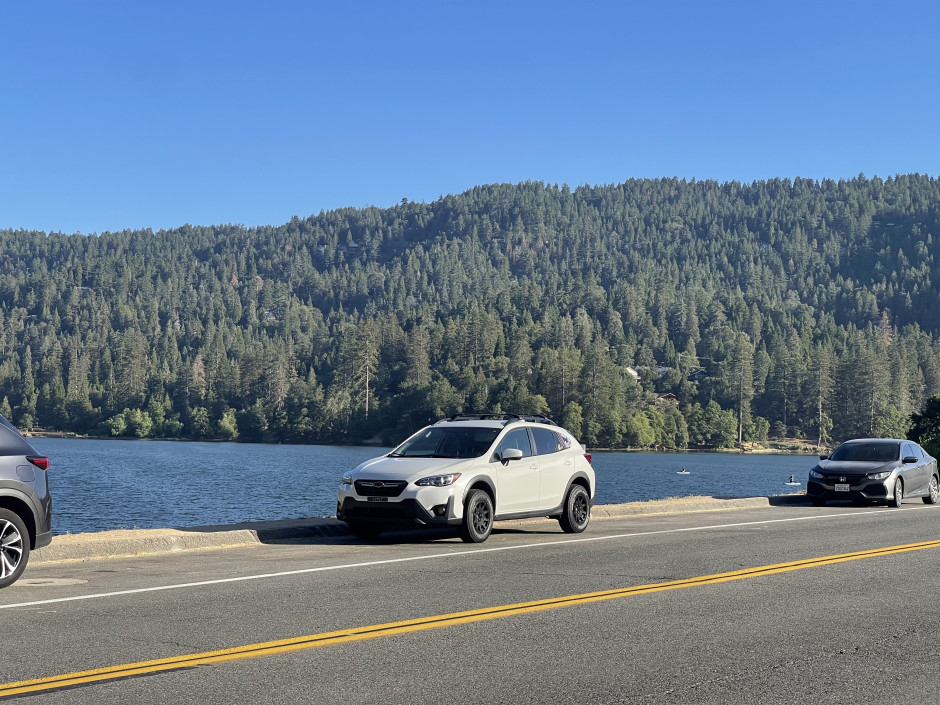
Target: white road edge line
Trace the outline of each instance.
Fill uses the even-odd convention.
[[[701,526],[604,536],[575,538],[511,546],[483,548],[425,555],[337,565],[202,581],[132,589],[1,605],[0,610],[95,599],[237,582],[358,568],[495,552],[537,548],[574,543],[583,543],[675,533],[722,529],[768,524],[859,516],[858,512],[852,512],[766,520]],[[897,508],[872,511],[868,513],[899,513]],[[908,507],[900,511],[907,511],[932,508],[926,505],[922,507]]]

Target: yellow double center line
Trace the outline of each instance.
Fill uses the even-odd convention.
[[[727,582],[900,553],[940,547],[940,540],[923,542],[775,564],[673,581],[614,589],[519,603],[323,633],[274,641],[263,642],[232,648],[113,666],[0,685],[0,697],[36,693],[100,682],[218,663],[397,635],[554,609],[669,590]]]

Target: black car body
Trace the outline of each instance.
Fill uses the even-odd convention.
[[[905,497],[921,497],[925,503],[935,504],[940,498],[940,477],[936,460],[913,441],[900,439],[881,439],[865,438],[848,441],[839,446],[830,456],[821,456],[818,464],[810,470],[807,486],[807,495],[815,505],[821,505],[830,500],[842,499],[860,502],[880,501],[898,507]]]
[[[38,453],[11,423],[0,414],[0,588],[10,585],[20,577],[25,569],[31,551],[49,544],[52,539],[51,521],[52,513],[52,502],[48,481],[49,459]]]

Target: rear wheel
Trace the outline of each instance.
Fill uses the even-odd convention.
[[[7,509],[0,509],[0,588],[7,587],[16,581],[22,574],[26,567],[30,553],[29,538],[25,525],[18,515]]]
[[[573,485],[569,491],[564,503],[563,514],[558,518],[562,530],[567,533],[582,533],[588,525],[590,518],[590,499],[587,491],[582,485]]]
[[[470,492],[465,503],[463,521],[459,530],[460,537],[464,542],[481,543],[485,541],[491,533],[494,513],[492,501],[485,491],[476,489]]]
[[[901,506],[903,499],[903,481],[898,477],[895,481],[893,497],[889,501],[889,506],[897,508]]]
[[[940,484],[936,475],[932,475],[928,488],[928,495],[922,498],[924,503],[929,504],[936,504],[940,498]]]

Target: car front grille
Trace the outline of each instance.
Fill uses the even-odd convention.
[[[403,481],[367,480],[357,480],[355,484],[356,493],[362,496],[398,497],[407,487],[407,482]]]
[[[829,484],[847,484],[856,485],[864,479],[865,475],[851,474],[825,474],[825,482]]]

